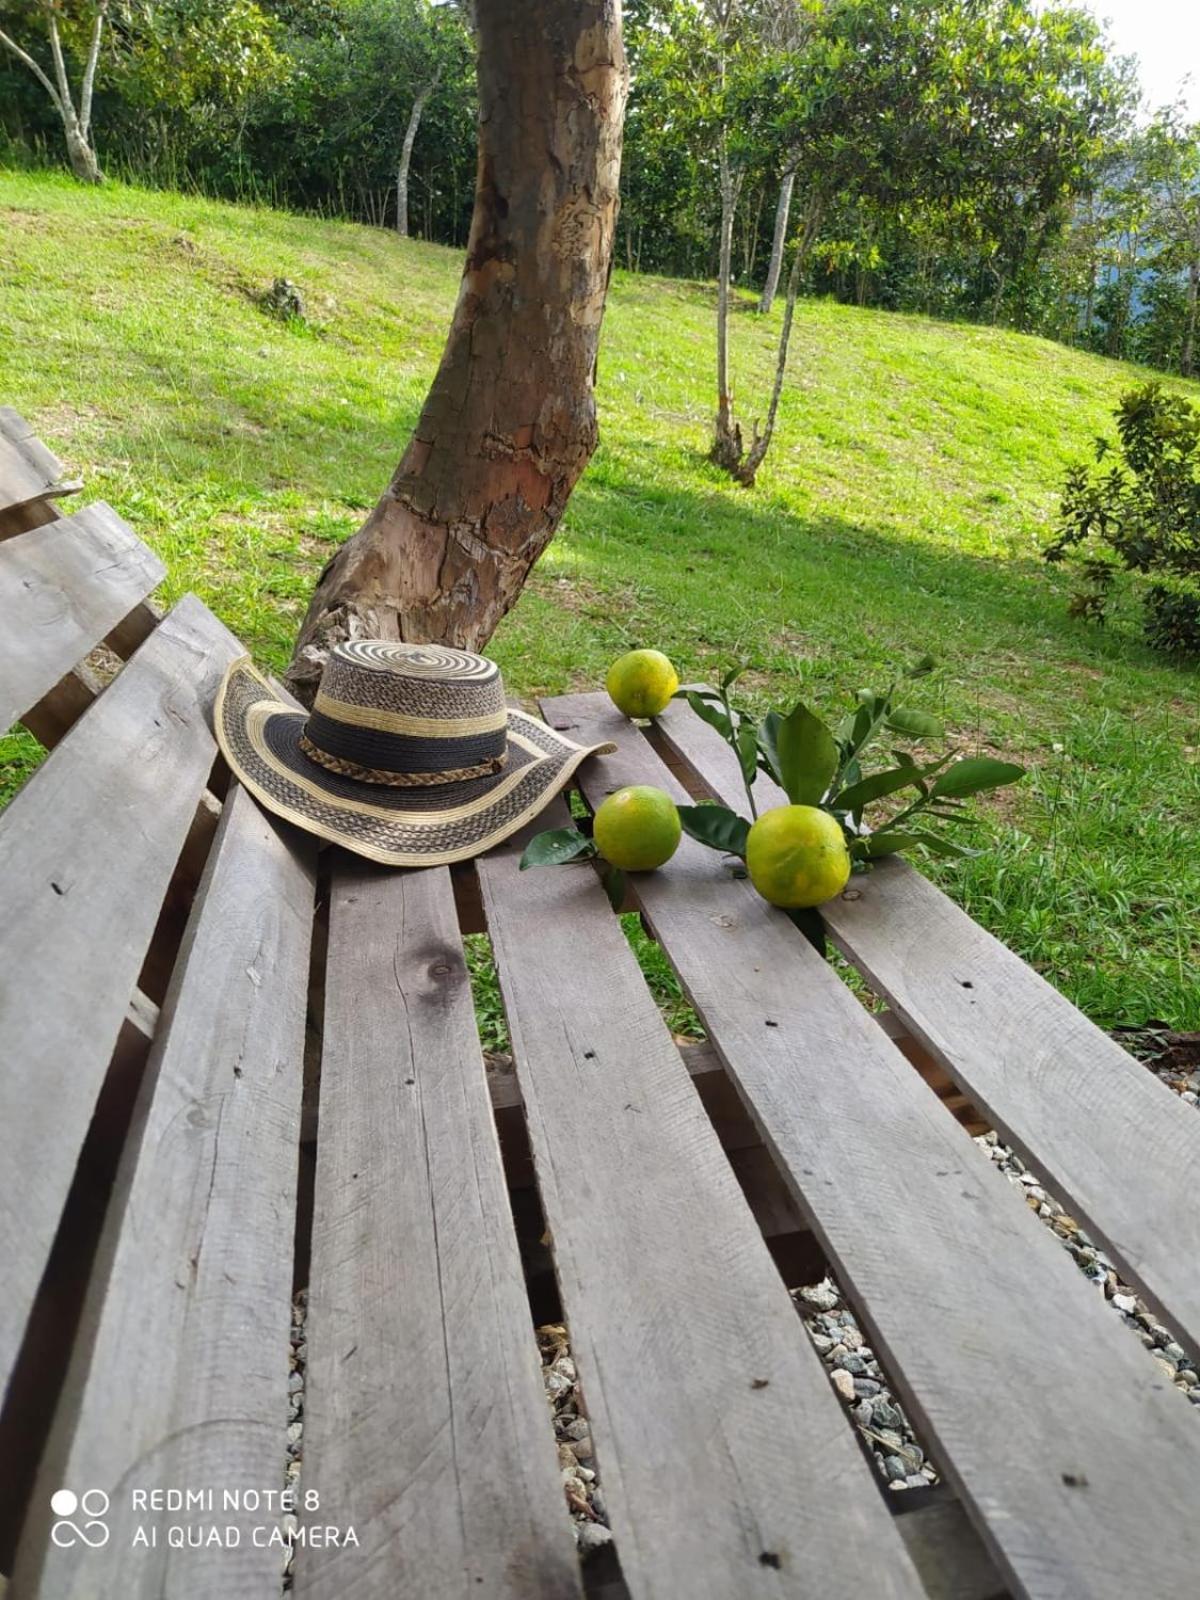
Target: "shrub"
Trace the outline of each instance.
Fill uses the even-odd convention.
[[[1071,551],[1080,558],[1084,585],[1071,602],[1073,613],[1102,620],[1117,566],[1158,579],[1145,595],[1145,631],[1148,642],[1156,648],[1200,653],[1200,411],[1184,396],[1165,392],[1157,382],[1126,392],[1115,411],[1118,446],[1103,438],[1096,440],[1095,464],[1070,467],[1061,499],[1057,537],[1045,552],[1047,560],[1060,561]]]

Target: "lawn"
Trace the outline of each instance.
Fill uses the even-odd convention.
[[[1160,1018],[1179,1028],[1200,1028],[1200,708],[1197,670],[1157,658],[1141,644],[1131,601],[1103,630],[1066,615],[1066,576],[1040,561],[1065,464],[1084,455],[1138,370],[1016,334],[812,302],[801,305],[776,444],[754,492],[734,487],[703,460],[712,394],[711,289],[616,273],[600,360],[601,448],[572,501],[564,527],[492,644],[511,689],[525,696],[597,684],[612,656],[632,644],[657,644],[693,679],[744,659],[751,697],[782,704],[801,694],[828,711],[928,648],[944,665],[918,692],[970,746],[1010,753],[1031,767],[1024,786],[981,810],[981,859],[932,869],[948,891],[1105,1026]],[[0,173],[0,400],[22,411],[51,446],[156,547],[169,567],[167,598],[195,589],[270,667],[282,667],[318,568],[380,492],[397,460],[439,355],[462,264],[456,253],[367,229],[111,185],[91,192],[54,176]],[[745,418],[765,399],[778,321],[758,318],[745,302],[734,320],[735,384]],[[297,281],[308,301],[309,325],[279,325],[254,300],[276,275]],[[17,782],[35,752],[22,735],[0,740],[0,786]]]

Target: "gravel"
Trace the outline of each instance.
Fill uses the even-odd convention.
[[[565,1496],[579,1553],[586,1559],[612,1540],[595,1462],[586,1406],[571,1353],[569,1331],[563,1323],[547,1324],[535,1330],[541,1359],[543,1382],[551,1411]]]
[[[289,1420],[284,1488],[299,1496],[302,1455],[304,1394],[307,1348],[306,1337],[307,1289],[301,1289],[293,1298],[289,1356]],[[294,1548],[289,1545],[283,1571],[282,1585],[284,1593],[290,1592],[293,1584]]]
[[[846,1406],[889,1491],[904,1492],[938,1483],[940,1477],[894,1396],[887,1380],[833,1277],[828,1276],[819,1283],[793,1291],[793,1297],[811,1339],[829,1373],[832,1384]]]
[[[1193,1404],[1200,1407],[1200,1377],[1192,1360],[1170,1330],[1163,1326],[1131,1287],[1122,1282],[1110,1260],[1060,1204],[1047,1193],[1040,1179],[1030,1172],[1020,1158],[993,1131],[977,1137],[975,1142],[1011,1183],[1023,1189],[1026,1202],[1048,1226],[1075,1261],[1081,1272],[1096,1285],[1108,1304],[1147,1350],[1153,1351],[1160,1372],[1187,1393]]]

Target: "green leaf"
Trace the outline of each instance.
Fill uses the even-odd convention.
[[[838,747],[828,727],[802,704],[797,704],[779,726],[777,736],[777,750],[783,786],[793,804],[819,804],[839,764]]]
[[[1012,783],[1024,776],[1025,770],[1022,766],[988,757],[969,757],[954,763],[938,777],[931,792],[932,798],[964,797]]]
[[[945,738],[945,729],[940,720],[922,711],[901,708],[897,708],[888,715],[885,725],[892,731],[903,733],[915,738]]]
[[[601,879],[613,911],[620,912],[624,907],[626,892],[626,876],[623,870],[605,862],[601,869]]]
[[[901,830],[891,832],[884,830],[855,840],[851,847],[851,852],[856,858],[870,860],[878,859],[915,846],[920,842],[921,835]]]
[[[890,709],[890,695],[879,696],[874,690],[858,690],[856,697],[859,702],[857,710],[844,720],[838,729],[838,736],[843,745],[843,760],[848,768],[852,759],[860,754],[868,744]]]
[[[685,691],[685,697],[692,710],[705,722],[717,730],[727,742],[733,743],[735,738],[733,727],[730,718],[719,705],[710,704],[695,691]]]
[[[872,774],[842,791],[833,799],[832,804],[837,810],[859,813],[866,804],[910,786],[917,787],[921,770],[914,765],[903,765]]]
[[[962,859],[979,857],[984,852],[960,844],[954,840],[922,831],[912,835],[914,841],[934,856]]]
[[[753,722],[747,718],[741,721],[737,734],[737,750],[745,783],[749,785],[753,783],[757,774],[758,758],[758,745],[757,730]]]
[[[769,776],[782,786],[778,749],[778,732],[783,720],[780,712],[772,710],[767,713],[760,724],[758,732],[758,744],[761,763]]]
[[[720,680],[720,690],[726,694],[731,687],[746,670],[746,663],[740,663],[727,670]]]
[[[518,868],[523,871],[531,867],[561,864],[595,853],[595,847],[591,839],[587,838],[576,827],[564,827],[539,833],[530,840],[521,857]]]
[[[692,806],[684,805],[677,808],[683,829],[690,837],[711,848],[743,858],[750,825],[745,819],[723,806],[709,804]]]

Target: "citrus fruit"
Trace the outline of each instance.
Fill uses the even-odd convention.
[[[789,909],[816,907],[841,893],[849,878],[851,865],[841,826],[834,817],[818,808],[805,805],[785,805],[763,813],[750,828],[746,848],[746,866],[756,890],[772,904]]]
[[[624,654],[611,664],[606,677],[606,688],[616,707],[628,717],[652,717],[662,712],[679,686],[678,676],[671,662],[662,652],[652,649],[637,649]]]
[[[601,856],[615,867],[629,871],[645,871],[659,867],[673,855],[680,841],[682,829],[676,806],[668,794],[652,786],[630,786],[617,791],[605,799],[594,815],[593,839]]]

